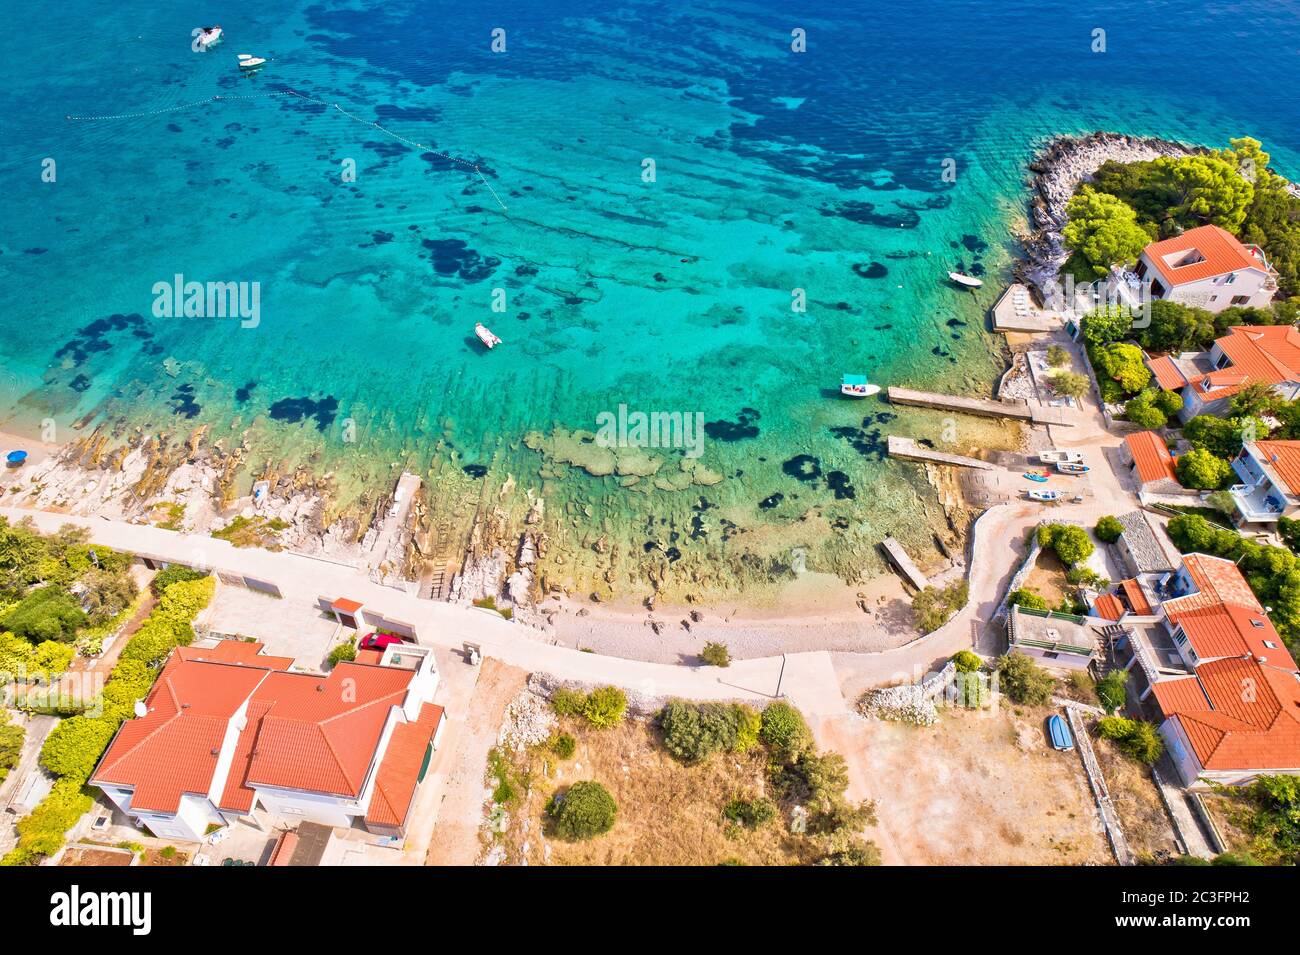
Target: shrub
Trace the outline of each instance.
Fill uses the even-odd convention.
[[[952,661],[958,672],[965,673],[975,672],[981,669],[983,662],[981,658],[972,651],[963,649],[952,657]]]
[[[999,685],[1001,692],[1014,702],[1029,705],[1041,705],[1047,703],[1051,698],[1055,683],[1054,679],[1042,668],[1026,655],[1013,651],[998,659],[996,666],[999,677]]]
[[[1099,519],[1093,531],[1098,539],[1108,544],[1116,542],[1125,530],[1119,519],[1111,515],[1105,515]]]
[[[50,792],[30,814],[17,822],[16,826],[19,836],[17,846],[7,854],[0,864],[7,865],[31,865],[56,852],[63,844],[65,835],[93,805],[93,799],[83,791],[81,782],[73,778],[57,780]]]
[[[357,653],[357,648],[354,641],[348,640],[335,646],[330,652],[328,656],[328,661],[331,667],[335,666],[341,662],[350,662],[355,660]]]
[[[1049,377],[1049,381],[1052,387],[1058,394],[1075,399],[1081,398],[1088,393],[1090,382],[1087,376],[1061,369],[1052,372]]]
[[[155,596],[161,597],[164,591],[173,583],[198,580],[202,579],[208,575],[179,564],[172,564],[156,574],[150,582],[150,588]]]
[[[693,703],[673,699],[666,705],[659,718],[665,747],[673,756],[687,763],[697,763],[719,751],[742,751],[752,746],[757,733],[754,725],[759,716],[750,708],[738,705],[718,703]]]
[[[597,781],[583,781],[575,783],[562,793],[556,793],[549,803],[546,810],[551,819],[556,833],[562,838],[572,841],[589,839],[607,832],[613,827],[617,813],[617,804],[606,788]]]
[[[1022,587],[1008,595],[1008,606],[1020,606],[1028,609],[1045,611],[1049,609],[1047,601],[1032,588]]]
[[[572,734],[566,733],[558,733],[550,740],[550,747],[553,753],[562,759],[568,759],[572,757],[576,751],[576,739]]]
[[[23,727],[7,723],[7,716],[0,711],[0,781],[4,780],[21,755],[21,750],[25,736],[25,731]]]
[[[1070,361],[1070,352],[1058,343],[1049,347],[1047,351],[1047,359],[1050,366],[1054,368],[1059,368],[1068,365]]]
[[[912,608],[919,628],[925,633],[929,633],[939,628],[967,603],[969,595],[969,584],[965,579],[955,582],[943,588],[928,586],[914,595],[912,603]]]
[[[725,644],[718,642],[707,642],[700,655],[701,660],[707,665],[722,667],[728,667],[730,663],[729,649]]]
[[[801,713],[791,705],[782,701],[776,701],[769,704],[762,712],[759,736],[762,742],[780,758],[793,761],[812,748],[812,734]]]
[[[1096,684],[1096,695],[1106,712],[1112,714],[1123,706],[1126,700],[1126,686],[1128,678],[1128,673],[1120,669],[1113,669]]]
[[[560,716],[576,716],[581,714],[583,705],[585,701],[585,695],[576,691],[564,688],[560,688],[554,691],[551,697],[551,704],[553,712]]]
[[[590,724],[598,728],[608,728],[618,725],[624,718],[627,707],[627,699],[623,691],[616,687],[608,686],[595,689],[589,693],[583,703],[581,713]]]
[[[1138,761],[1147,764],[1153,764],[1163,752],[1163,743],[1154,726],[1149,722],[1116,716],[1107,716],[1098,721],[1098,732],[1102,737],[1115,741],[1123,753]]]
[[[1141,349],[1133,345],[1117,342],[1113,342],[1094,349],[1092,355],[1099,376],[1114,382],[1123,393],[1129,396],[1136,395],[1147,387],[1151,379],[1151,373],[1145,364]]]
[[[71,642],[75,637],[77,629],[87,623],[87,617],[75,599],[60,586],[52,584],[38,589],[27,596],[0,620],[0,625],[16,635],[35,643],[46,641]]]
[[[1148,388],[1128,401],[1125,406],[1125,415],[1129,421],[1141,428],[1151,430],[1163,428],[1168,424],[1168,416],[1157,401],[1158,393],[1155,389]]]
[[[113,721],[95,717],[77,716],[60,721],[46,738],[40,752],[40,764],[55,775],[77,779],[80,783],[87,780],[117,728],[117,724]]]
[[[758,828],[776,819],[777,809],[775,803],[763,796],[750,800],[736,798],[729,801],[723,810],[724,817],[731,822],[750,829]]]

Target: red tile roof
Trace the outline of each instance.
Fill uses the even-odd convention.
[[[1174,460],[1162,438],[1153,431],[1144,431],[1126,436],[1125,442],[1133,459],[1139,479],[1143,483],[1166,479],[1177,482]]]
[[[217,662],[256,666],[273,670],[288,670],[293,664],[293,658],[263,655],[263,643],[234,640],[221,640],[213,648],[178,647],[175,654],[182,660],[190,660],[206,662]]]
[[[1216,340],[1216,345],[1229,360],[1229,366],[1193,378],[1190,385],[1196,393],[1212,400],[1232,396],[1250,381],[1276,385],[1283,382],[1300,382],[1300,331],[1289,325],[1274,326],[1233,326],[1227,335]]]
[[[1277,476],[1284,490],[1292,494],[1300,494],[1300,441],[1292,440],[1263,440],[1254,442],[1253,447],[1258,450],[1261,459]]]
[[[1203,769],[1213,771],[1300,769],[1300,683],[1295,674],[1244,656],[1210,662],[1197,668],[1197,678],[1207,700],[1203,704],[1180,686],[1160,697],[1162,682],[1155,685],[1165,715],[1178,723],[1185,732]]]
[[[1199,553],[1184,555],[1184,566],[1197,590],[1185,596],[1164,600],[1163,607],[1170,623],[1181,627],[1198,656],[1204,659],[1250,655],[1266,660],[1271,665],[1294,671],[1296,666],[1274,626],[1235,563],[1227,559]]]
[[[231,719],[272,671],[252,666],[187,661],[176,654],[168,662],[146,698],[148,715],[124,722],[90,779],[96,784],[114,784],[134,787],[131,806],[141,811],[176,813],[183,793],[207,795],[213,784],[218,759]]]
[[[364,606],[359,602],[346,598],[338,598],[331,604],[332,608],[347,614],[353,614]]]
[[[1184,610],[1230,604],[1263,613],[1263,608],[1235,563],[1225,558],[1194,552],[1183,556],[1183,564],[1197,592],[1163,601],[1163,605],[1171,619]]]
[[[1125,608],[1114,594],[1103,594],[1096,599],[1093,607],[1095,615],[1117,622],[1125,613]]]
[[[1142,254],[1157,270],[1167,286],[1174,287],[1246,269],[1267,273],[1266,265],[1254,256],[1237,238],[1216,225],[1203,225],[1189,230],[1178,236],[1152,243],[1145,247]]]
[[[1134,614],[1141,616],[1151,616],[1154,611],[1137,579],[1126,579],[1120,584],[1129,607]]]
[[[287,673],[273,674],[254,696],[253,703],[268,703],[254,726],[250,715],[248,734],[257,736],[249,756],[246,782],[353,797],[360,795],[382,734],[393,707],[402,705],[414,671],[346,662],[338,664],[327,677]]]
[[[1148,360],[1147,364],[1161,388],[1167,390],[1178,390],[1182,388],[1188,383],[1187,379],[1169,355],[1156,358]]]
[[[366,817],[367,824],[397,827],[404,826],[419,780],[419,773],[429,746],[436,733],[444,715],[443,707],[427,703],[422,706],[419,718],[413,722],[406,722],[395,727],[379,769]]]
[[[1162,713],[1169,716],[1179,712],[1203,710],[1209,707],[1209,700],[1195,675],[1175,679],[1161,680],[1152,684],[1152,689]]]

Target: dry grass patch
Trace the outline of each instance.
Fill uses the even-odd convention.
[[[665,751],[656,728],[646,721],[630,719],[611,729],[595,730],[579,719],[561,719],[561,729],[577,738],[574,757],[563,761],[543,746],[501,756],[510,767],[510,785],[516,792],[506,803],[506,829],[487,836],[506,864],[617,865],[714,865],[730,862],[758,865],[785,865],[812,862],[814,847],[807,838],[790,834],[782,816],[752,830],[728,822],[723,815],[723,807],[735,797],[750,799],[766,793],[766,757],[761,748],[742,754],[716,753],[699,765],[683,765]],[[545,836],[545,806],[556,791],[580,780],[598,780],[613,796],[619,809],[612,831],[587,841],[571,843]]]
[[[1152,777],[1150,768],[1125,755],[1114,741],[1099,737],[1095,731],[1096,720],[1087,720],[1095,753],[1125,836],[1134,852],[1140,857],[1149,858],[1156,862],[1166,862],[1180,854],[1168,814],[1158,789]]]

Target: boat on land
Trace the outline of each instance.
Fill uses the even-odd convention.
[[[215,45],[221,41],[223,37],[223,30],[218,24],[218,26],[204,27],[199,28],[199,33],[196,39],[199,49],[206,50],[210,47]]]
[[[1042,452],[1038,455],[1039,461],[1044,464],[1078,463],[1082,463],[1083,459],[1082,453],[1078,451],[1050,449],[1050,450]]]
[[[474,331],[477,338],[490,350],[503,341],[481,323],[476,323]]]
[[[261,67],[267,62],[265,58],[258,57],[247,54],[237,54],[239,68],[242,70],[253,70]]]
[[[880,386],[869,383],[867,376],[863,375],[845,374],[842,378],[840,389],[841,394],[852,397],[867,397],[881,392]]]
[[[1043,483],[1048,480],[1048,475],[1035,472],[1025,472],[1022,476],[1027,479],[1033,481]]]
[[[1074,742],[1067,722],[1058,714],[1053,714],[1048,721],[1048,730],[1051,743],[1054,749],[1064,752],[1074,751]]]
[[[1025,492],[1029,499],[1045,503],[1053,503],[1059,501],[1064,493],[1058,490],[1050,489],[1041,490],[1035,489],[1030,489]]]
[[[28,456],[28,452],[21,450],[12,450],[6,456],[6,466],[16,468],[21,466],[25,463]]]
[[[1083,464],[1078,462],[1058,462],[1056,465],[1057,470],[1062,473],[1072,475],[1080,475],[1086,473],[1090,470],[1089,466]]]
[[[949,271],[947,274],[949,279],[958,285],[968,288],[980,288],[983,284],[982,280],[962,273]]]

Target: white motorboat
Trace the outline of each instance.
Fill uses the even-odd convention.
[[[1034,489],[1026,492],[1028,498],[1039,502],[1050,503],[1058,501],[1062,498],[1063,494],[1060,490],[1040,490]]]
[[[841,395],[858,398],[867,397],[881,392],[880,386],[869,383],[866,375],[860,375],[844,374],[840,388]]]
[[[950,272],[947,273],[950,280],[959,285],[969,288],[978,288],[982,287],[983,283],[980,279],[957,272]]]
[[[476,323],[474,331],[479,340],[490,350],[503,341],[481,323]]]
[[[260,68],[267,62],[265,58],[258,57],[247,54],[237,54],[238,63],[240,70],[251,70]]]
[[[1082,452],[1076,451],[1052,449],[1042,452],[1038,455],[1039,461],[1044,464],[1080,464],[1083,460]]]
[[[200,50],[206,50],[221,41],[223,37],[223,31],[220,26],[200,27],[200,31],[196,39],[197,45]]]
[[[1067,462],[1057,462],[1056,467],[1059,472],[1072,475],[1080,475],[1088,472],[1090,468],[1082,463],[1065,461]]]

